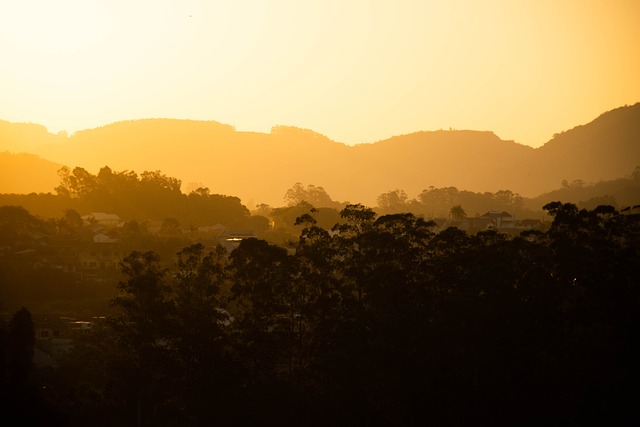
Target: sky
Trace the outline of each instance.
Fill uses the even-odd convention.
[[[239,131],[269,132],[277,124],[314,130],[336,141],[351,144],[368,143],[421,130],[456,129],[491,130],[501,138],[536,147],[544,144],[555,134],[593,120],[603,112],[640,101],[640,0],[451,0],[81,0],[0,0],[0,120],[43,124],[53,133],[99,127],[116,121],[149,118],[212,120],[234,126]]]

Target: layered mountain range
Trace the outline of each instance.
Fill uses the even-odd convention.
[[[561,187],[563,181],[595,182],[629,176],[640,163],[640,103],[607,111],[589,123],[557,134],[543,146],[534,148],[501,139],[492,132],[467,130],[421,131],[372,143],[352,146],[334,141],[313,131],[285,126],[274,127],[270,133],[241,132],[229,125],[216,122],[170,119],[146,119],[120,122],[77,132],[71,135],[51,133],[42,125],[0,121],[0,193],[52,192],[59,181],[57,171],[63,166],[84,168],[93,174],[106,165],[116,171],[159,171],[182,180],[183,193],[203,185],[213,193],[237,196],[250,208],[260,203],[282,206],[285,192],[297,182],[323,187],[335,201],[375,205],[377,195],[400,188],[411,197],[430,187],[455,187],[476,192],[510,190],[525,197],[534,197]]]

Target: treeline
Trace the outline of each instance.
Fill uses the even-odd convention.
[[[525,198],[509,190],[501,190],[495,193],[488,192],[480,193],[463,190],[459,190],[455,187],[448,187],[440,188],[430,187],[421,192],[415,199],[409,199],[407,194],[402,190],[396,190],[381,194],[377,199],[377,211],[382,214],[409,212],[429,218],[448,218],[451,208],[455,206],[461,206],[468,215],[472,217],[481,215],[489,211],[505,211],[518,217],[528,217],[536,215],[535,212],[524,207]]]
[[[561,200],[575,204],[579,207],[587,209],[593,209],[600,205],[610,205],[618,209],[623,209],[640,203],[638,196],[640,193],[640,165],[634,169],[634,170],[628,177],[592,183],[588,183],[581,180],[575,180],[571,182],[563,180],[559,189],[539,196],[526,201],[525,205],[530,206],[541,206],[554,200]]]
[[[161,221],[168,218],[175,218],[183,225],[213,225],[220,223],[230,227],[249,228],[251,224],[250,213],[237,197],[215,194],[211,194],[209,188],[201,187],[185,195],[181,190],[181,180],[167,176],[159,171],[145,171],[139,175],[132,171],[113,171],[106,165],[95,175],[80,167],[72,169],[65,167],[59,171],[60,185],[55,188],[56,194],[4,195],[0,198],[0,204],[22,206],[31,212],[44,217],[59,217],[66,209],[73,209],[83,214],[94,212],[116,213],[124,220],[134,220],[141,221],[152,220]]]
[[[250,210],[236,197],[211,193],[207,187],[200,187],[186,194],[181,191],[181,180],[166,175],[159,171],[146,171],[140,174],[133,171],[114,171],[106,165],[95,175],[80,167],[72,169],[65,167],[59,170],[60,183],[55,189],[56,194],[0,195],[0,206],[20,206],[38,218],[51,222],[60,222],[71,211],[84,215],[97,212],[118,214],[124,224],[139,224],[145,226],[152,222],[158,227],[171,224],[177,234],[186,230],[196,230],[200,227],[219,225],[227,229],[253,230],[256,235],[271,242],[286,246],[297,240],[301,227],[295,225],[295,219],[312,208],[316,210],[315,215],[319,226],[328,230],[338,221],[340,212],[349,202],[335,202],[323,187],[296,183],[284,193],[283,206],[274,207],[262,203]],[[507,190],[491,193],[476,193],[458,190],[454,187],[440,188],[429,187],[411,201],[403,190],[395,190],[379,195],[375,212],[380,215],[407,212],[426,218],[451,218],[451,208],[458,206],[465,215],[477,216],[491,210],[499,210],[526,217],[528,211],[523,208],[523,198]]]
[[[611,205],[617,209],[621,209],[638,204],[638,194],[640,194],[640,167],[637,167],[629,176],[613,180],[590,183],[579,180],[560,182],[558,190],[532,198],[526,198],[507,189],[494,192],[476,192],[450,187],[437,188],[429,187],[412,199],[403,190],[398,189],[378,195],[376,211],[380,214],[410,212],[430,218],[447,218],[452,207],[461,206],[469,217],[479,216],[489,211],[505,211],[521,219],[539,218],[543,212],[543,206],[555,200],[561,200],[575,204],[581,208],[592,210],[601,205]]]
[[[200,243],[183,248],[173,260],[162,259],[152,251],[134,251],[123,260],[119,295],[111,302],[115,313],[94,333],[77,342],[73,352],[60,367],[40,377],[46,399],[74,426],[151,425],[229,425],[364,426],[601,424],[636,425],[640,420],[637,385],[640,378],[640,215],[625,215],[606,205],[589,211],[555,201],[544,208],[554,219],[549,231],[527,231],[513,237],[492,230],[470,235],[454,227],[435,234],[434,223],[406,213],[379,216],[362,205],[346,205],[331,233],[315,224],[314,211],[298,216],[297,223],[303,227],[294,252],[258,239],[246,239],[228,256],[219,246],[207,251]]]
[[[0,194],[0,205],[22,206],[35,215],[46,218],[58,217],[70,208],[84,215],[93,212],[117,213],[124,221],[161,221],[174,218],[182,227],[191,227],[221,224],[228,228],[255,229],[260,236],[279,243],[298,235],[300,229],[292,228],[292,210],[301,211],[310,205],[328,214],[319,221],[330,226],[341,210],[351,202],[333,200],[323,187],[310,184],[305,186],[299,181],[283,193],[283,206],[271,206],[264,204],[245,206],[238,197],[211,193],[209,188],[201,187],[184,194],[179,179],[167,176],[159,171],[146,171],[140,174],[130,171],[114,171],[105,165],[95,176],[79,166],[73,169],[65,167],[59,171],[60,181],[53,194]],[[428,187],[411,199],[403,189],[396,189],[380,194],[373,209],[380,215],[408,212],[426,218],[451,218],[452,207],[460,207],[467,217],[478,217],[489,211],[504,211],[520,219],[539,219],[545,216],[542,206],[554,200],[562,200],[576,204],[580,208],[593,209],[599,205],[609,205],[621,209],[638,204],[637,195],[640,190],[640,168],[636,168],[629,177],[595,183],[586,183],[580,180],[571,182],[563,181],[559,190],[533,198],[526,198],[507,189],[494,192],[476,192],[450,187]],[[276,229],[265,235],[269,227],[269,220]]]

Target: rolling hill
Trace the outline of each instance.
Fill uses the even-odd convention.
[[[2,193],[14,193],[18,194],[41,193],[52,192],[55,186],[59,185],[59,179],[57,172],[63,165],[42,159],[36,155],[23,153],[15,154],[8,152],[0,152],[0,187]]]
[[[466,130],[452,131],[422,131],[368,144],[349,146],[308,130],[284,126],[274,127],[270,133],[238,132],[232,126],[212,121],[165,119],[149,119],[118,122],[97,128],[80,131],[70,136],[50,134],[40,125],[0,122],[0,152],[7,151],[2,157],[3,165],[16,165],[0,169],[0,192],[52,191],[57,181],[55,170],[59,165],[80,166],[94,173],[107,164],[114,170],[158,170],[182,180],[184,192],[199,185],[209,187],[212,193],[239,196],[250,209],[258,203],[282,205],[285,191],[297,182],[322,186],[335,200],[374,205],[378,194],[401,188],[412,198],[428,187],[452,186],[476,192],[510,190],[529,198],[560,188],[562,180],[594,182],[628,176],[640,162],[640,103],[607,111],[589,123],[555,134],[553,139],[537,149],[501,139],[491,132]],[[42,162],[20,162],[18,153],[28,153],[39,156]],[[16,183],[21,175],[28,175],[30,186]]]

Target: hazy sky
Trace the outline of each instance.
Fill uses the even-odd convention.
[[[420,130],[455,129],[492,130],[501,138],[539,147],[554,134],[591,120],[604,111],[640,101],[640,0],[460,0],[454,1],[406,0],[57,0],[0,0],[0,120],[41,123],[53,132],[91,128],[122,120],[158,117],[212,120],[233,125],[238,130],[269,131],[273,125],[290,125],[311,129],[339,142],[350,144],[375,141]]]

